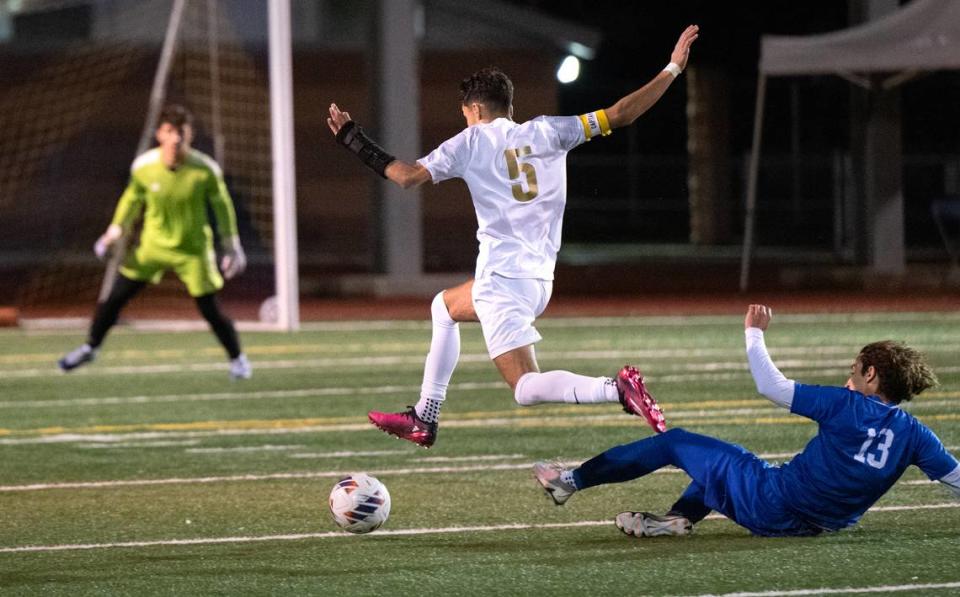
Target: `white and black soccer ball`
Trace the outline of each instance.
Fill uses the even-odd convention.
[[[365,473],[354,473],[339,480],[334,486],[329,496],[329,507],[335,523],[348,532],[359,534],[368,533],[377,529],[388,519],[391,507],[391,498],[386,486],[376,478]]]

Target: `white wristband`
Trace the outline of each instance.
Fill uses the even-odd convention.
[[[675,78],[681,74],[682,70],[678,64],[672,62],[665,66],[663,70],[668,72]]]

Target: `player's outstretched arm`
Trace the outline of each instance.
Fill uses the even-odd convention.
[[[671,55],[671,61],[667,67],[641,88],[622,98],[605,111],[611,129],[626,126],[631,124],[659,100],[673,81],[687,65],[691,45],[697,39],[699,30],[698,25],[690,25],[681,34]]]
[[[348,112],[340,110],[336,103],[331,103],[327,123],[339,143],[355,154],[366,165],[382,177],[390,180],[405,189],[422,184],[432,180],[428,170],[418,163],[412,164],[399,160],[388,153],[364,133],[363,129],[352,120]]]
[[[789,409],[792,405],[795,387],[795,382],[786,378],[775,365],[770,357],[765,345],[763,332],[767,328],[772,317],[772,311],[769,307],[762,305],[749,305],[744,322],[745,331],[746,351],[750,370],[755,382],[758,392],[779,406]]]

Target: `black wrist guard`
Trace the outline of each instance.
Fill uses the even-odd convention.
[[[385,169],[396,158],[388,153],[366,135],[361,127],[351,120],[345,123],[336,134],[337,141],[359,157],[362,162],[382,177],[386,178]]]

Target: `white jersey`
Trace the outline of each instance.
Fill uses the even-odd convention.
[[[566,201],[566,153],[588,139],[589,130],[578,116],[556,117],[541,116],[520,125],[506,118],[497,118],[493,122],[476,124],[461,131],[418,162],[428,170],[435,184],[451,178],[462,178],[468,185],[477,214],[479,250],[475,274],[477,278],[493,273],[512,278],[553,279],[556,257],[561,244],[562,218]]]

